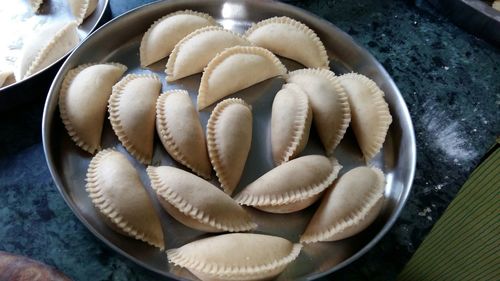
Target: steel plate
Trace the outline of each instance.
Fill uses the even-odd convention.
[[[155,2],[131,11],[111,21],[93,34],[75,50],[61,68],[52,85],[46,102],[43,120],[43,142],[48,164],[54,180],[62,195],[77,217],[100,239],[118,252],[152,271],[177,279],[195,279],[188,271],[167,265],[166,254],[143,243],[120,235],[109,229],[99,217],[84,189],[86,172],[91,156],[76,147],[69,138],[62,124],[57,106],[59,90],[66,72],[80,64],[92,62],[118,62],[126,64],[129,68],[128,73],[146,73],[153,72],[164,78],[164,60],[147,69],[141,69],[139,65],[139,46],[142,35],[155,20],[168,13],[183,9],[191,9],[209,13],[225,27],[240,32],[248,28],[251,23],[270,17],[284,15],[300,20],[315,30],[325,44],[331,61],[330,66],[337,74],[354,71],[364,74],[373,79],[384,90],[393,118],[383,150],[375,158],[372,164],[380,168],[386,173],[387,181],[383,211],[375,222],[367,230],[356,236],[339,242],[319,243],[305,246],[299,258],[288,267],[278,280],[299,280],[312,279],[333,272],[357,259],[377,243],[395,222],[409,194],[415,169],[416,148],[412,122],[403,99],[392,79],[379,63],[365,50],[354,42],[352,38],[330,23],[302,10],[282,3],[265,1],[190,1]],[[275,94],[284,82],[276,77],[233,95],[242,98],[253,105],[254,133],[250,154],[238,190],[272,168],[269,132],[270,108]],[[248,209],[259,225],[257,232],[280,236],[297,242],[318,204],[300,212],[284,215],[275,215]],[[173,248],[208,235],[190,229],[178,223],[161,209],[155,199],[155,205],[162,219],[167,248]],[[336,152],[336,156],[344,167],[342,173],[363,163],[352,132],[349,131]],[[168,85],[163,78],[163,90],[174,88],[186,88],[195,101],[201,75],[194,75]],[[153,165],[178,165],[174,163],[156,138]],[[106,121],[103,136],[103,147],[115,147],[119,150],[125,152]],[[304,154],[324,153],[316,133],[313,129]],[[145,167],[129,157],[139,171],[149,193],[154,198],[145,171]],[[200,112],[200,118],[204,126],[213,107]],[[294,62],[283,60],[290,70],[299,67]]]
[[[0,6],[0,26],[2,26],[2,35],[0,38],[0,70],[10,70],[15,73],[17,69],[17,61],[21,56],[24,43],[33,36],[37,31],[41,30],[45,27],[60,22],[68,22],[74,19],[67,0],[45,0],[37,13],[33,12],[29,0],[21,0],[19,1],[12,1],[7,5]],[[84,21],[78,28],[78,33],[81,41],[85,39],[96,27],[105,12],[109,0],[99,0],[96,10],[88,17]],[[43,72],[50,68],[65,57],[65,55],[47,67],[33,75],[20,81],[15,81],[13,76],[10,77],[8,85],[2,88],[0,85],[0,95],[5,94],[8,89],[12,88],[21,83],[34,79]],[[25,94],[34,94],[30,92]]]

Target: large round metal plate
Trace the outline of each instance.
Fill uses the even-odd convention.
[[[386,233],[396,220],[409,194],[414,173],[416,149],[412,123],[406,106],[395,84],[380,64],[365,50],[356,44],[351,37],[328,22],[300,9],[281,3],[261,1],[191,1],[158,2],[141,7],[115,19],[98,30],[77,48],[60,70],[53,83],[46,102],[43,123],[43,141],[48,164],[55,182],[65,200],[78,217],[97,237],[120,253],[149,269],[169,277],[193,279],[192,275],[185,270],[169,266],[165,254],[143,243],[115,233],[106,226],[94,209],[85,189],[85,173],[92,156],[79,149],[69,138],[60,119],[57,105],[59,90],[65,74],[77,65],[92,62],[118,62],[126,64],[129,68],[128,73],[143,73],[154,72],[164,78],[164,60],[144,70],[139,67],[139,46],[142,35],[155,20],[168,13],[183,9],[190,9],[209,13],[226,28],[241,32],[248,28],[250,24],[269,17],[285,15],[300,20],[315,30],[326,46],[331,61],[330,68],[338,74],[353,71],[361,73],[373,79],[384,91],[394,120],[390,128],[382,151],[375,158],[372,164],[382,169],[386,174],[387,181],[383,211],[375,222],[367,230],[356,236],[339,242],[321,243],[305,246],[299,258],[290,265],[277,280],[292,280],[313,279],[336,270],[350,263],[367,251]],[[269,129],[270,109],[275,94],[284,82],[277,77],[235,94],[252,104],[254,118],[252,147],[240,185],[240,189],[273,167],[270,150]],[[259,226],[257,232],[280,236],[296,242],[317,207],[316,204],[300,212],[286,215],[275,215],[249,209]],[[176,247],[207,235],[181,225],[163,211],[155,199],[155,205],[161,216],[168,249]],[[352,133],[349,131],[336,152],[336,156],[344,167],[342,172],[364,163]],[[194,75],[174,83],[167,84],[163,79],[163,90],[174,88],[187,89],[195,101],[201,75]],[[156,138],[153,165],[176,165]],[[103,147],[114,147],[125,152],[111,129],[110,124],[106,121],[103,136]],[[324,152],[313,129],[305,154]],[[145,167],[129,157],[140,172],[147,189],[154,199],[145,171]],[[204,127],[213,107],[200,111],[200,118]],[[299,65],[283,59],[290,71]]]

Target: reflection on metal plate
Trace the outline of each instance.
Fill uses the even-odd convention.
[[[415,166],[415,140],[412,123],[408,111],[400,93],[391,78],[379,63],[368,53],[354,42],[352,38],[331,24],[305,11],[281,3],[262,1],[190,1],[157,2],[132,11],[112,21],[88,38],[68,59],[59,72],[52,85],[45,107],[43,125],[43,137],[45,153],[53,178],[65,200],[82,222],[98,237],[117,251],[145,267],[166,276],[178,279],[182,278],[195,279],[187,270],[169,266],[165,254],[143,243],[120,235],[110,230],[99,217],[85,191],[85,175],[91,156],[78,148],[69,138],[62,124],[57,107],[59,89],[66,73],[80,64],[92,62],[119,62],[128,65],[128,73],[155,73],[164,78],[165,59],[145,69],[140,68],[138,51],[142,35],[155,20],[171,12],[183,9],[190,9],[209,13],[227,28],[240,32],[246,30],[252,23],[269,17],[285,15],[300,20],[316,31],[325,44],[331,61],[330,68],[338,74],[354,71],[370,76],[384,91],[394,119],[382,151],[373,161],[374,165],[381,168],[387,175],[386,197],[383,211],[375,223],[359,235],[342,241],[309,245],[305,246],[299,258],[288,267],[278,280],[295,280],[312,279],[337,270],[358,258],[375,244],[390,228],[398,216],[408,196],[413,178]],[[273,167],[270,148],[269,124],[271,107],[274,96],[283,83],[282,79],[274,78],[239,92],[232,96],[241,98],[252,104],[254,121],[252,146],[242,179],[238,187],[240,189]],[[296,243],[318,205],[314,205],[300,212],[283,215],[270,214],[247,208],[259,226],[257,232],[280,236]],[[160,214],[166,239],[166,248],[173,248],[208,235],[185,227],[166,214],[155,199],[155,206]],[[336,156],[344,167],[341,173],[364,163],[351,131],[349,131],[336,152]],[[163,91],[173,88],[187,89],[195,102],[201,74],[197,74],[168,84],[163,79]],[[167,154],[159,140],[155,139],[153,165],[177,165]],[[113,147],[126,153],[114,134],[107,120],[104,127],[102,144],[104,148]],[[303,154],[324,153],[316,133],[313,129],[307,147]],[[149,193],[154,198],[144,166],[129,157],[139,171]],[[200,119],[204,127],[214,106],[200,112]],[[296,63],[283,59],[290,71],[299,67]]]

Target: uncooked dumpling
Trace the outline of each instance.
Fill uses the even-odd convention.
[[[162,59],[170,55],[176,44],[184,37],[197,29],[207,26],[217,25],[216,21],[208,14],[187,10],[182,11],[178,11],[167,15],[155,21],[143,36],[140,47],[140,58],[141,66],[144,67]]]
[[[208,155],[204,132],[200,122],[199,117],[187,91],[183,90],[170,90],[159,96],[156,108],[157,112],[156,121],[156,126],[158,134],[163,145],[172,158],[190,169],[197,174],[209,180],[212,169]]]
[[[388,105],[384,98],[384,92],[370,79],[360,74],[351,73],[340,76],[339,79],[347,94],[351,110],[353,130],[360,148],[367,162],[373,158],[381,149],[386,137],[388,129],[392,121],[392,117],[389,111]]]
[[[211,237],[195,241],[176,249],[171,249],[167,251],[167,255],[169,262],[175,265],[186,268],[201,280],[205,281],[212,280],[224,281],[227,280],[271,280],[282,272],[291,262],[297,258],[300,253],[302,246],[299,244],[295,244],[283,238],[279,237],[259,234],[241,233],[233,233]]]
[[[69,135],[76,144],[84,150],[92,154],[100,149],[101,136],[108,99],[111,94],[113,85],[119,80],[127,69],[127,67],[123,65],[115,63],[105,63],[101,64],[85,64],[69,71],[66,76],[62,84],[59,96],[59,105],[61,118]]]
[[[245,33],[246,38],[255,45],[265,48],[276,54],[296,61],[309,68],[329,68],[329,60],[324,45],[314,31],[304,24],[288,17],[274,17],[259,22],[251,26]]]
[[[240,99],[227,99],[217,104],[208,121],[207,128],[207,141],[209,156],[222,188],[226,193],[231,194],[238,184],[242,175],[251,145],[252,135],[252,114],[250,106]]]
[[[492,8],[496,9],[494,10],[500,11],[500,0],[495,0],[492,4]]]
[[[290,84],[285,84],[281,90],[275,96],[272,107],[271,122],[271,143],[274,162],[279,165],[297,156],[305,147],[308,141],[310,128],[312,119],[312,112],[307,95],[298,85],[292,83]]]
[[[210,61],[203,73],[199,89],[198,100],[198,110],[202,110],[217,101],[240,90],[244,89],[258,83],[276,76],[284,76],[287,70],[277,57],[267,50],[260,47],[236,46],[227,49]]]
[[[184,38],[176,45],[169,58],[166,67],[167,81],[174,81],[190,75],[202,72],[205,66],[219,53],[227,48],[240,45],[240,46],[251,45],[251,43],[240,35],[236,33],[218,26],[210,26],[198,29]]]
[[[164,249],[164,238],[159,218],[154,209],[150,198],[141,181],[137,171],[122,153],[112,149],[107,149],[99,152],[91,161],[88,169],[86,181],[86,189],[95,207],[101,214],[106,224],[119,233],[141,240],[161,249]]]
[[[158,77],[153,74],[143,74],[139,75],[133,74],[129,74],[114,86],[109,100],[108,109],[113,130],[118,137],[124,147],[138,160],[144,164],[149,164],[152,158],[155,121],[155,113],[156,101],[159,95],[161,88],[161,83]]]
[[[40,8],[44,1],[45,0],[29,0],[31,7],[33,11],[33,12],[37,13]]]
[[[253,182],[240,192],[235,198],[237,202],[243,205],[251,206],[261,210],[273,213],[289,213],[301,210],[311,205],[316,201],[324,190],[329,187],[336,178],[339,171],[342,167],[335,159],[329,159],[321,155],[310,155],[297,158],[281,165],[271,170]]]
[[[332,155],[337,145],[339,144],[345,133],[349,124],[351,116],[347,96],[338,78],[331,71],[324,69],[301,69],[289,73],[287,83],[297,83],[307,93],[313,112],[313,121],[320,138],[326,151],[327,155]]]
[[[164,209],[177,220],[185,225],[198,230],[210,232],[223,232],[227,231],[232,232],[247,231],[257,227],[245,210],[239,205],[228,195],[210,183],[197,176],[183,170],[168,166],[156,167],[149,166],[147,170],[151,183],[152,188],[156,191],[159,200]]]
[[[340,177],[334,186],[327,190],[319,207],[310,222],[300,240],[304,243],[310,243],[322,241],[337,241],[354,235],[360,232],[370,225],[378,215],[382,207],[384,197],[385,179],[383,172],[377,168],[369,167],[358,167],[349,171]]]
[[[98,3],[98,0],[68,0],[72,13],[75,17],[78,23],[81,24],[85,18],[86,18],[95,11],[96,8]]]
[[[11,71],[4,71],[0,70],[0,88],[4,86],[7,86],[9,78],[13,75],[13,72]]]
[[[19,60],[18,70],[16,74],[17,80],[22,80],[34,74],[50,65],[65,55],[77,45],[79,41],[79,37],[77,31],[77,23],[74,21],[67,23],[59,23],[53,24],[41,30],[36,31],[31,41],[27,42],[23,47],[21,56]]]

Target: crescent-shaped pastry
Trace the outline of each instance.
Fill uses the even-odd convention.
[[[320,205],[300,239],[301,243],[311,243],[321,241],[337,241],[354,235],[362,231],[375,220],[381,210],[384,196],[385,180],[383,172],[377,168],[369,167],[357,167],[347,172],[338,179],[335,185],[326,192]]]
[[[72,14],[73,14],[79,24],[81,24],[85,18],[86,18],[95,11],[96,8],[98,3],[98,0],[68,0]]]
[[[265,48],[276,54],[296,61],[309,68],[329,68],[329,59],[324,45],[314,31],[304,24],[296,20],[284,16],[282,17],[274,17],[264,20],[252,25],[245,33],[246,38],[255,45]]]
[[[147,170],[151,183],[152,188],[156,191],[159,201],[165,210],[177,220],[185,225],[198,230],[209,232],[223,232],[227,231],[232,232],[247,231],[257,227],[245,210],[239,205],[229,196],[215,186],[199,177],[183,170],[168,166],[156,167],[149,166]]]
[[[27,42],[23,47],[22,54],[19,61],[18,70],[16,74],[17,80],[21,80],[30,76],[50,65],[65,55],[79,43],[79,37],[77,31],[77,23],[74,21],[67,23],[59,23],[51,25],[35,33],[31,41]]]
[[[173,159],[187,167],[200,176],[209,179],[211,174],[212,169],[208,155],[204,132],[200,122],[199,117],[187,91],[175,89],[177,90],[170,90],[162,94],[158,99],[156,107],[156,126],[158,134],[163,145]]]
[[[299,244],[295,244],[283,238],[279,237],[259,234],[241,233],[232,233],[206,238],[189,243],[179,248],[167,250],[167,255],[169,262],[175,265],[186,268],[201,280],[205,281],[246,280],[271,280],[282,272],[291,262],[297,258],[300,253],[302,246]]]
[[[36,13],[40,8],[44,1],[45,0],[31,0],[29,1],[32,9],[32,11]]]
[[[297,156],[305,147],[308,141],[310,128],[312,119],[312,112],[307,95],[298,85],[292,83],[290,84],[285,84],[281,90],[276,95],[272,104],[271,125],[271,143],[274,162],[279,165]]]
[[[286,67],[280,62],[278,58],[269,51],[260,47],[236,46],[227,49],[211,60],[205,69],[202,75],[197,103],[198,103],[198,110],[204,109],[216,101],[236,92],[268,79],[279,75],[284,76],[287,72]]]
[[[500,11],[500,0],[495,0],[492,4],[492,8],[498,11]]]
[[[106,63],[102,64],[85,64],[69,71],[62,84],[59,97],[59,105],[61,117],[65,127],[72,140],[82,149],[92,154],[100,150],[101,136],[106,110],[107,103],[112,91],[113,86],[127,70],[126,66],[116,63]]]
[[[159,218],[154,209],[151,201],[144,187],[136,170],[124,155],[112,149],[107,149],[99,152],[91,161],[87,172],[86,185],[86,189],[94,205],[103,217],[106,224],[119,233],[141,240],[161,249],[164,249],[164,238]]]
[[[170,55],[176,44],[184,37],[197,29],[207,26],[217,25],[216,21],[210,16],[204,13],[186,10],[171,13],[155,21],[145,33],[141,40],[140,49],[140,61],[142,68],[162,59]]]
[[[360,148],[367,162],[375,156],[381,149],[386,137],[388,129],[392,121],[392,117],[389,111],[388,105],[384,98],[384,92],[377,86],[375,82],[363,75],[354,73],[349,73],[338,77],[347,94],[351,110],[352,118],[352,127]]]
[[[234,32],[218,26],[208,26],[196,30],[185,37],[175,46],[167,62],[165,72],[167,76],[166,80],[170,82],[198,73],[202,72],[204,68],[217,54],[230,47],[252,45],[249,41],[240,35]]]
[[[4,71],[0,70],[0,88],[4,86],[7,86],[9,82],[8,83],[9,78],[13,75],[13,72],[11,71]]]
[[[114,86],[110,97],[108,106],[109,116],[113,130],[125,148],[139,161],[144,164],[149,164],[152,158],[155,121],[155,113],[156,101],[159,95],[161,88],[161,83],[158,77],[153,74],[145,75],[129,74],[123,78]]]
[[[241,99],[235,99],[231,98],[223,101],[218,104],[213,111],[208,121],[207,128],[207,144],[210,159],[222,188],[227,194],[231,194],[238,184],[242,174],[251,145],[252,135],[252,117],[251,106],[247,104]]]
[[[325,189],[329,187],[336,178],[342,166],[338,163],[336,159],[331,160],[324,156],[318,155],[309,155],[294,159],[275,168],[266,173],[249,185],[234,198],[241,205],[251,206],[264,211],[272,213],[289,213],[301,210],[309,206],[314,203]]]
[[[301,69],[289,73],[287,83],[297,83],[307,93],[313,112],[313,121],[318,132],[320,138],[325,148],[327,155],[332,155],[335,148],[339,144],[345,133],[349,124],[351,117],[349,105],[347,96],[338,79],[331,71],[324,69]]]

